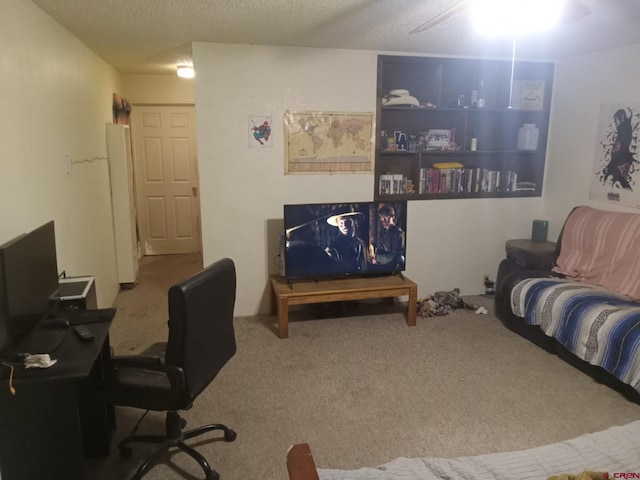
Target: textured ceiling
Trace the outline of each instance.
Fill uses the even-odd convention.
[[[36,4],[121,73],[174,74],[176,64],[191,61],[191,43],[195,41],[373,50],[388,52],[410,52],[439,55],[511,57],[511,40],[488,40],[477,37],[470,28],[467,13],[463,10],[429,31],[412,35],[410,31],[460,1],[458,0],[34,0]],[[592,11],[591,15],[577,22],[564,24],[551,33],[536,37],[519,38],[517,51],[520,58],[554,60],[568,56],[640,42],[640,0],[578,0]]]

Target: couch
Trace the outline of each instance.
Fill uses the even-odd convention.
[[[597,380],[621,392],[634,402],[640,402],[640,214],[634,213],[605,211],[587,206],[579,206],[570,211],[552,253],[521,249],[509,251],[499,266],[496,281],[495,304],[496,314],[505,326],[549,352],[557,355]]]

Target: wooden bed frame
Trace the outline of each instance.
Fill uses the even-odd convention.
[[[287,468],[289,476],[289,480],[319,480],[319,478],[315,463],[308,443],[304,443],[302,444],[295,444],[290,447],[287,453]]]

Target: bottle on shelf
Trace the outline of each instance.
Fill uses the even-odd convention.
[[[408,144],[407,137],[405,133],[401,132],[398,137],[397,144],[397,150],[402,151],[407,151],[408,149]]]
[[[456,130],[454,127],[452,130],[451,128],[449,147],[448,145],[449,150],[455,150],[457,149],[456,136]]]
[[[380,150],[384,152],[385,151],[387,150],[388,146],[388,139],[386,130],[382,130],[381,132],[380,145]]]
[[[525,123],[520,128],[518,132],[517,146],[518,150],[528,150],[532,151],[537,149],[538,140],[539,136],[539,130],[535,123]]]
[[[485,93],[484,84],[484,80],[480,78],[479,85],[477,92],[477,98],[474,106],[477,108],[484,108],[486,105]]]
[[[476,108],[477,107],[478,97],[478,90],[474,89],[472,89],[470,93],[470,97],[469,102],[470,100],[470,105],[472,108]]]
[[[419,150],[419,141],[416,135],[410,135],[409,138],[409,151],[412,152],[418,152]]]
[[[396,144],[395,137],[393,136],[388,136],[387,139],[386,151],[396,151]]]

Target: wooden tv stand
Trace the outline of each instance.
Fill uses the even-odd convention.
[[[311,304],[315,303],[393,297],[408,295],[407,325],[416,326],[417,290],[417,285],[406,277],[401,275],[396,275],[372,277],[308,280],[299,280],[288,282],[284,277],[277,275],[272,275],[270,279],[273,291],[272,306],[272,314],[278,314],[278,338],[288,338],[288,311],[290,305]]]

